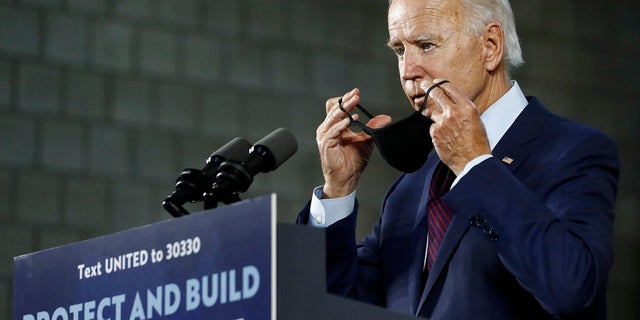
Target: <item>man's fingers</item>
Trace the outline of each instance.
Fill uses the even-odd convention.
[[[336,97],[328,99],[325,104],[325,108],[327,114],[322,124],[317,129],[316,134],[319,135],[326,133],[336,124],[342,121],[346,121],[346,127],[343,123],[340,127],[347,128],[350,121],[348,112],[351,112],[359,102],[359,89],[356,88],[341,97]],[[357,119],[357,115],[352,115],[350,118]]]
[[[459,104],[464,103],[469,101],[469,99],[463,91],[459,87],[455,85],[450,82],[446,82],[438,85],[439,90],[432,90],[435,91],[439,91],[445,95],[453,104]],[[433,79],[434,84],[442,82],[444,80],[438,79]]]
[[[455,103],[448,95],[444,89],[443,86],[449,83],[446,83],[435,86],[430,90],[426,88],[429,94],[426,98],[428,101],[431,100],[431,107],[433,112],[444,112],[450,105]]]
[[[339,101],[340,97],[334,97],[329,99],[328,99],[325,104],[325,113],[328,114],[330,113],[332,109],[334,109],[336,104],[338,104],[338,99]]]
[[[420,85],[420,87],[424,92],[427,96],[425,98],[425,103],[426,105],[422,113],[424,116],[430,118],[434,121],[445,111],[450,102],[446,101],[446,94],[444,94],[442,90],[439,89],[440,83],[435,83],[424,81]]]
[[[331,98],[326,101],[325,108],[326,113],[328,114],[337,108],[339,110],[340,105],[339,101],[341,100],[343,108],[349,112],[354,109],[359,102],[359,88],[354,88],[354,89],[346,93],[341,97],[337,97]],[[355,103],[353,102],[355,98]]]
[[[316,133],[317,137],[330,138],[334,138],[339,135],[341,131],[342,131],[348,127],[350,123],[349,117],[344,117],[338,118],[338,116],[334,116],[333,112],[328,115],[325,119],[318,127]]]
[[[435,79],[432,83],[437,84],[429,93],[428,100],[431,100],[423,114],[428,117],[429,117],[435,122],[441,122],[444,117],[457,117],[458,114],[470,114],[478,111],[475,105],[458,86],[449,82],[442,83],[443,80]],[[425,82],[421,84],[422,89],[429,84]]]

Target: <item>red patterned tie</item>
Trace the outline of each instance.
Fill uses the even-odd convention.
[[[450,188],[455,176],[453,173],[444,163],[440,162],[435,169],[429,190],[429,201],[427,205],[428,232],[429,236],[427,259],[427,271],[430,272],[433,264],[437,256],[439,249],[448,227],[453,217],[453,213],[446,203],[441,199]]]

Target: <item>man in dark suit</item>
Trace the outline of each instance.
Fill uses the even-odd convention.
[[[348,129],[359,116],[346,114],[355,111],[361,94],[357,88],[326,103],[327,116],[316,131],[325,184],[315,190],[311,201],[299,216],[298,222],[327,228],[327,273],[329,291],[403,312],[434,319],[606,319],[606,289],[608,273],[613,263],[613,219],[619,167],[616,147],[607,136],[591,128],[553,115],[534,97],[525,97],[517,83],[509,78],[509,70],[523,63],[510,5],[507,0],[392,0],[388,12],[389,46],[397,55],[401,83],[412,107],[433,121],[428,130],[434,149],[422,167],[399,177],[386,193],[380,218],[370,235],[356,245],[354,238],[357,210],[355,190],[374,146],[373,138],[364,132],[355,132]],[[388,116],[378,115],[366,123],[369,128],[387,127],[392,121]],[[421,138],[410,136],[396,136],[395,130],[390,135],[398,141]],[[375,142],[381,150],[389,147],[388,140]]]

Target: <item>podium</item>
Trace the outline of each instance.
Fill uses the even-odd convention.
[[[413,318],[375,306],[326,293],[324,230],[290,224],[276,223],[276,195],[267,195],[223,207],[42,251],[14,257],[13,320],[37,320],[212,319],[247,320],[256,319],[408,319]]]

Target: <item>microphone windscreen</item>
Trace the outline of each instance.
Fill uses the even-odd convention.
[[[222,158],[225,160],[243,161],[247,158],[249,154],[249,150],[252,146],[250,142],[245,139],[240,137],[236,137],[212,153],[206,162],[207,164],[212,161],[213,158],[217,156]]]
[[[297,150],[298,145],[295,137],[286,128],[278,128],[266,136],[255,143],[255,145],[261,145],[267,148],[272,153],[274,160],[274,167],[269,170],[274,170],[291,157]]]

